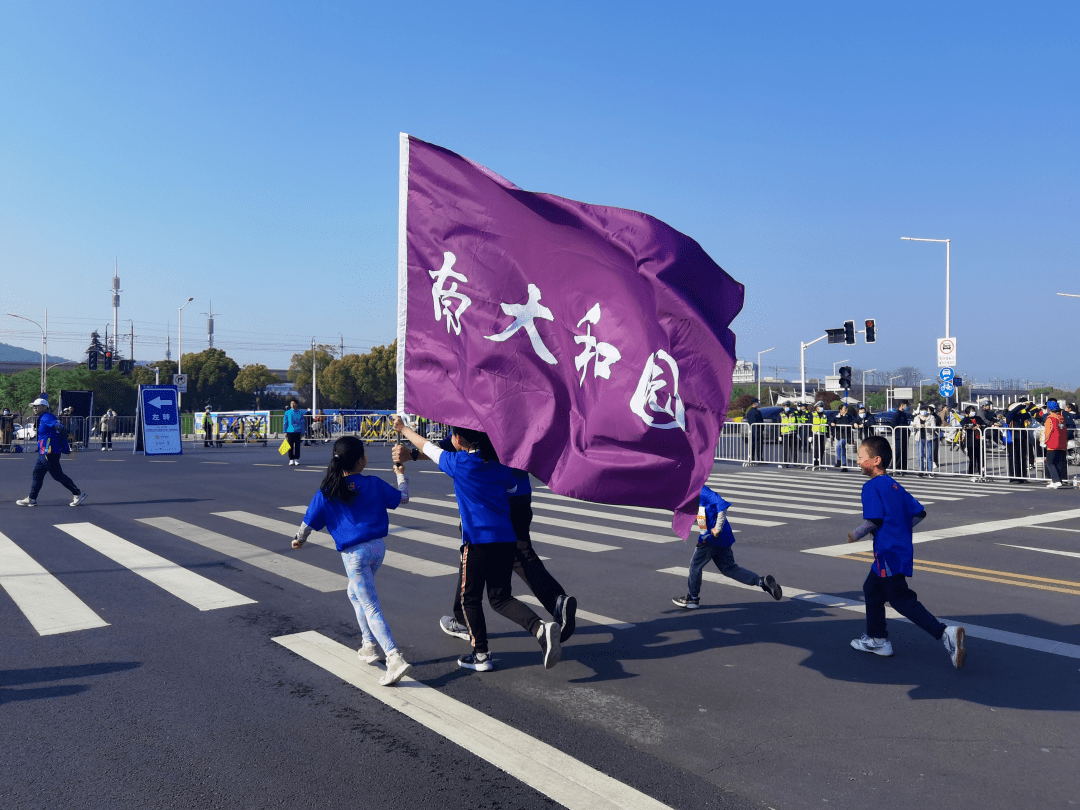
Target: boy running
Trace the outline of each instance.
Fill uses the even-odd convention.
[[[735,541],[732,528],[726,518],[726,511],[731,505],[707,486],[703,486],[699,500],[698,525],[701,530],[696,548],[689,567],[687,596],[673,598],[672,602],[678,606],[687,609],[698,609],[703,570],[711,559],[723,575],[746,585],[757,585],[777,600],[782,599],[782,589],[771,574],[763,577],[738,565],[735,561],[731,547]]]
[[[860,444],[857,461],[862,471],[870,480],[863,485],[862,498],[864,523],[848,535],[848,543],[859,541],[868,534],[873,535],[874,562],[863,586],[866,608],[866,634],[850,643],[853,648],[886,657],[894,654],[886,628],[885,603],[943,643],[955,668],[962,668],[965,658],[965,629],[961,626],[947,626],[934,617],[917,599],[917,594],[908,587],[906,577],[913,575],[913,548],[912,529],[927,516],[923,506],[886,472],[892,461],[891,447],[884,437],[870,436]]]

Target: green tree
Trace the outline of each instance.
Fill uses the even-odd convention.
[[[312,373],[312,351],[308,350],[292,356],[287,376],[297,389],[303,391],[305,387],[310,389]],[[317,372],[321,381],[323,371],[329,366],[334,359],[332,352],[335,347],[331,345],[323,345],[316,345],[315,357],[317,364]]]
[[[236,377],[234,384],[235,390],[250,394],[254,394],[262,390],[268,385],[280,382],[279,378],[263,364],[250,364],[242,367]]]
[[[375,409],[387,409],[395,407],[397,396],[396,379],[397,353],[396,339],[391,345],[373,347],[367,354],[360,356],[359,370],[356,374],[359,406]]]
[[[235,381],[240,370],[239,365],[221,349],[209,348],[199,353],[184,355],[182,359],[183,372],[188,376],[188,392],[185,396],[184,402],[192,409],[201,408],[206,404],[210,404],[217,410],[229,410],[241,407],[246,403],[235,387]]]

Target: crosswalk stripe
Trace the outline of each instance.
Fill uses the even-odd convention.
[[[228,588],[90,523],[60,524],[56,527],[113,561],[202,611],[255,603],[256,601]]]
[[[621,538],[626,538],[656,543],[665,543],[679,539],[673,536],[665,537],[622,529],[613,529],[609,527],[575,521],[569,521],[534,514],[532,524],[537,524],[577,530],[589,533],[602,535],[606,537],[614,534]],[[444,501],[420,497],[410,497],[410,504],[418,504],[451,510],[457,514],[458,508],[456,501]],[[454,518],[452,522],[456,525],[458,519]],[[532,534],[533,539],[537,539],[538,535]],[[429,517],[429,512],[424,514]]]
[[[749,482],[736,476],[719,476],[713,475],[708,478],[709,484],[719,487],[725,491],[742,492],[754,497],[779,498],[797,503],[803,501],[840,507],[849,506],[861,506],[861,500],[856,493],[854,497],[845,497],[843,492],[816,493],[787,490],[781,491],[774,487],[766,487],[754,482]]]
[[[452,575],[457,573],[457,568],[433,561],[409,556],[387,549],[382,564],[387,567],[429,577]],[[245,511],[212,512],[211,514],[270,531],[291,538],[295,535],[298,528],[297,524],[266,517]],[[335,542],[329,535],[321,532],[314,532],[308,537],[308,542],[337,551]]]
[[[815,498],[813,503],[803,503],[799,501],[808,499],[794,499],[782,494],[771,494],[751,491],[725,485],[722,486],[720,494],[724,495],[725,499],[731,498],[734,504],[740,504],[745,503],[776,508],[788,508],[802,510],[824,512],[831,514],[842,515],[862,514],[860,509],[846,509],[835,506],[817,505],[828,502]]]
[[[1080,646],[971,624],[967,622],[939,617],[941,621],[951,625],[962,625],[968,637],[992,641],[1011,646],[1043,652],[1080,660]],[[807,591],[783,584],[784,597],[797,601],[806,601],[820,607],[846,610],[865,615],[865,603],[839,596]],[[761,591],[757,586],[747,586],[718,574],[706,571],[702,577],[708,581],[746,590]],[[886,616],[891,620],[911,623],[890,607],[886,605]],[[686,578],[687,568],[658,569],[659,573],[673,574]]]
[[[931,479],[918,478],[916,473],[909,472],[908,476],[900,476],[899,481],[909,491],[917,491],[931,497],[936,497],[941,500],[960,500],[966,497],[985,497],[997,494],[1013,494],[1015,489],[1002,486],[978,484],[965,484],[953,479],[941,478],[932,479],[935,483],[930,483]],[[830,491],[845,489],[856,490],[861,488],[862,480],[861,475],[850,478],[827,475],[813,482],[782,473],[763,470],[759,472],[744,473],[743,476],[767,477],[771,480],[791,485],[800,484],[809,484],[826,487]]]
[[[666,806],[614,779],[570,757],[563,752],[407,676],[394,689],[378,685],[382,669],[358,664],[355,651],[316,632],[310,632],[274,637],[274,641],[461,747],[490,763],[570,810],[669,810]]]
[[[109,625],[62,583],[8,537],[0,532],[0,585],[30,622],[39,635],[51,635],[108,626]]]
[[[793,481],[781,474],[774,475],[766,473],[748,473],[743,478],[755,478],[764,483],[778,488],[798,490],[804,492],[817,492],[838,495],[850,494],[854,495],[858,493],[861,488],[861,484],[855,487],[846,484],[829,482],[824,481],[817,483],[806,481]],[[945,495],[936,490],[929,490],[918,487],[911,487],[907,481],[899,482],[914,495],[930,497],[938,501],[958,501],[964,499],[959,496]]]
[[[458,553],[461,544],[459,539],[440,535],[408,527],[390,526],[389,535],[413,541],[419,542],[452,550]],[[278,508],[287,511],[302,514],[306,514],[306,506],[286,506]]]
[[[588,541],[584,541],[531,531],[530,535],[533,542],[547,543],[577,550],[596,553],[617,550],[621,547]],[[458,517],[440,515],[430,512],[390,514],[390,522],[395,525],[402,525],[403,521],[414,518],[457,527],[460,521]],[[614,530],[608,530],[607,534],[619,534]]]
[[[347,577],[323,569],[230,537],[169,517],[137,519],[141,522],[235,559],[324,593],[346,590],[348,582]]]
[[[596,624],[605,625],[615,629],[621,630],[632,629],[637,626],[633,623],[625,622],[580,609],[576,610],[576,617]],[[530,605],[542,607],[542,603],[534,596],[528,594],[522,595],[515,594],[515,598]]]
[[[668,516],[670,518],[662,524],[670,530],[671,525],[670,516],[672,511],[663,509],[625,505],[610,505],[612,508],[627,511]],[[561,502],[567,502],[584,503],[580,500],[555,494],[548,491],[539,491],[539,486],[533,489],[534,506],[536,506],[535,499],[540,498],[554,500]],[[753,519],[742,517],[739,522],[748,525],[767,527],[783,526],[785,522]],[[653,537],[649,542],[672,542],[679,539],[673,535],[670,539]],[[607,518],[609,513],[597,512],[597,517]],[[616,531],[621,534],[621,530]]]
[[[566,505],[557,505],[533,501],[531,505],[534,511],[538,509],[558,512],[563,514],[578,515],[598,519],[629,523],[640,526],[650,526],[670,531],[671,521],[645,518],[636,516],[570,506]]]

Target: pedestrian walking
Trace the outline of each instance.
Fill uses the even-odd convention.
[[[66,430],[51,412],[47,399],[40,397],[31,402],[31,406],[36,419],[36,432],[38,448],[38,456],[32,474],[32,484],[29,496],[15,502],[18,506],[34,507],[46,474],[50,475],[59,483],[70,491],[73,496],[70,506],[79,506],[88,496],[63,472],[60,462],[60,455],[70,453]]]
[[[1046,486],[1051,489],[1057,489],[1062,487],[1068,479],[1067,464],[1067,431],[1059,403],[1051,398],[1046,404],[1048,412],[1043,425],[1046,450],[1045,468],[1051,480]]]
[[[830,421],[830,425],[835,443],[836,451],[836,458],[833,466],[843,472],[848,472],[847,446],[852,438],[853,426],[855,422],[854,418],[850,412],[847,403],[842,403],[838,413],[834,415]]]
[[[847,535],[849,544],[862,539],[868,534],[872,535],[874,561],[863,587],[866,609],[866,633],[851,642],[852,648],[885,657],[892,656],[894,652],[887,630],[885,604],[889,604],[899,613],[943,643],[955,668],[961,668],[965,660],[965,629],[961,626],[948,626],[937,619],[918,601],[917,594],[908,587],[907,578],[913,576],[913,527],[926,518],[926,512],[920,503],[887,473],[892,460],[892,450],[885,438],[875,436],[862,441],[858,453],[858,462],[863,474],[869,478],[862,488],[863,524]]]
[[[900,476],[905,476],[908,468],[908,455],[911,423],[910,404],[906,401],[901,401],[892,417],[893,435],[893,440],[896,450],[896,470]]]
[[[290,401],[289,408],[285,410],[283,417],[283,426],[289,446],[288,459],[288,466],[299,466],[300,449],[306,426],[304,412],[300,409],[298,401],[294,399]]]
[[[404,474],[404,464],[394,464],[397,489],[378,477],[361,475],[367,464],[364,442],[348,435],[337,440],[323,480],[308,507],[303,520],[292,542],[292,548],[301,549],[311,532],[326,528],[342,558],[349,579],[348,592],[362,635],[358,656],[364,663],[373,664],[385,656],[386,670],[379,682],[386,687],[396,683],[412,668],[398,650],[382,611],[375,585],[374,578],[385,557],[385,541],[389,528],[388,510],[408,503],[408,480]]]
[[[764,419],[759,407],[760,402],[758,398],[754,396],[744,416],[744,422],[748,425],[749,461],[753,464],[761,461],[763,457],[764,425]]]
[[[14,436],[14,418],[9,408],[4,408],[2,414],[0,414],[0,452],[6,453],[12,451]]]
[[[112,451],[112,437],[115,429],[117,414],[111,407],[102,416],[99,423],[99,429],[101,441],[101,451]]]
[[[545,668],[552,668],[561,659],[561,630],[557,622],[545,622],[524,604],[511,595],[511,579],[515,561],[516,539],[510,517],[509,496],[516,493],[518,481],[510,470],[498,462],[486,434],[476,430],[454,427],[452,439],[456,452],[446,452],[407,427],[398,415],[393,423],[395,429],[452,478],[462,521],[461,571],[462,577],[460,596],[462,615],[473,646],[473,652],[458,658],[459,667],[480,671],[493,670],[483,608],[483,595],[486,589],[489,604],[494,610],[523,628],[539,641]]]
[[[686,596],[672,598],[674,604],[685,609],[697,609],[699,605],[703,571],[709,561],[713,561],[722,575],[746,585],[758,586],[776,600],[782,599],[782,589],[772,575],[761,576],[736,564],[732,548],[735,540],[732,528],[727,519],[727,509],[732,505],[707,486],[703,486],[700,496],[697,522],[700,532],[695,550],[689,565]]]

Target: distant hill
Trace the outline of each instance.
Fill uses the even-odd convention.
[[[0,362],[40,362],[41,353],[4,343],[0,342]],[[57,363],[68,362],[65,358],[48,355],[47,363]]]

